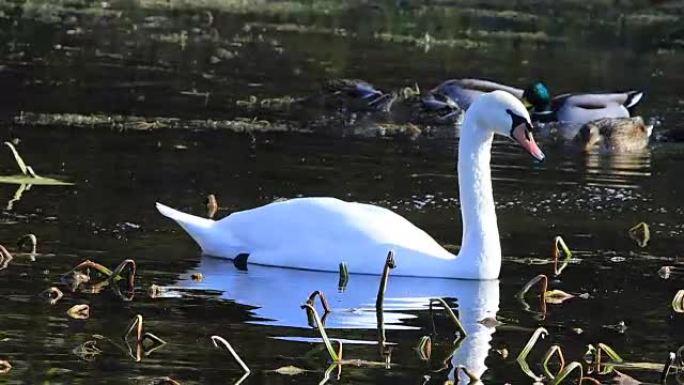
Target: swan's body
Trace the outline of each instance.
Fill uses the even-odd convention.
[[[552,103],[555,114],[558,121],[564,123],[584,124],[598,119],[609,118],[626,118],[630,117],[630,110],[636,106],[643,96],[643,93],[638,91],[629,91],[631,92],[617,93],[577,94],[567,94],[554,97]]]
[[[602,152],[628,152],[641,150],[647,146],[652,132],[653,125],[646,125],[641,117],[625,118],[605,118],[589,122],[582,126],[574,140],[584,151],[589,151],[598,146]]]
[[[458,256],[451,254],[426,233],[400,216],[385,208],[361,203],[347,202],[331,198],[305,198],[273,203],[250,210],[234,213],[218,221],[196,217],[157,203],[158,211],[180,224],[200,246],[205,254],[233,259],[240,254],[249,254],[247,262],[265,265],[325,271],[338,271],[340,262],[347,262],[349,273],[380,274],[387,250],[394,250],[402,262],[392,275],[405,276],[487,279],[497,278],[501,267],[501,254],[490,172],[490,151],[494,132],[512,136],[534,156],[540,160],[544,157],[531,136],[529,115],[521,102],[508,93],[497,91],[483,96],[470,107],[461,130],[458,157],[458,171],[463,229],[462,246]]]

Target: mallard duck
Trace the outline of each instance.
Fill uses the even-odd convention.
[[[463,225],[462,245],[457,255],[452,254],[425,232],[401,216],[386,208],[369,204],[344,201],[329,197],[296,198],[234,213],[218,221],[190,215],[158,203],[157,208],[161,214],[174,220],[198,243],[204,254],[236,260],[241,254],[244,262],[272,266],[323,271],[338,271],[341,260],[347,262],[349,273],[366,274],[379,274],[378,261],[391,249],[401,256],[401,263],[394,269],[393,276],[435,277],[477,279],[497,279],[501,266],[501,249],[493,196],[490,164],[492,143],[495,133],[514,140],[537,160],[544,160],[544,155],[535,142],[528,111],[517,98],[503,91],[495,91],[478,98],[466,112],[460,135],[457,165]]]
[[[580,128],[573,141],[585,151],[589,151],[598,146],[602,152],[627,152],[641,150],[647,146],[652,132],[653,125],[646,125],[641,117],[629,117],[625,118],[605,118],[592,121],[585,124]]]
[[[340,111],[351,112],[387,112],[396,95],[389,93],[385,93],[366,81],[355,79],[331,79],[324,82],[320,91],[316,94],[306,98],[302,102],[306,105],[315,105]]]
[[[420,95],[417,90],[413,92],[400,92],[400,94],[392,103],[390,107],[390,115],[392,120],[398,123],[409,123],[427,125],[447,125],[460,124],[463,120],[463,109],[447,95],[430,92]]]
[[[639,91],[630,91],[621,93],[605,93],[565,94],[554,97],[552,101],[552,108],[558,121],[564,123],[569,123],[584,124],[594,120],[605,118],[628,118],[636,105],[643,98],[643,92]]]
[[[541,120],[545,120],[547,116],[551,113],[551,98],[548,89],[544,83],[540,81],[536,81],[529,85],[526,89],[522,89],[483,79],[451,79],[443,82],[432,90],[431,93],[449,96],[453,100],[464,110],[468,108],[476,98],[485,93],[497,90],[505,91],[513,95],[522,101],[530,111],[531,117],[534,121]]]

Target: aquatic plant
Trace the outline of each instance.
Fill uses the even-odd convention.
[[[539,314],[542,319],[546,316],[546,307],[545,294],[548,288],[548,278],[545,274],[541,274],[536,276],[527,282],[519,292],[515,296],[518,300],[523,306],[523,310],[532,313]],[[541,287],[540,302],[541,312],[532,311],[530,305],[525,301],[525,296],[530,289],[539,282],[542,283]]]
[[[313,306],[308,303],[306,303],[300,307],[307,310],[311,313],[314,320],[316,326],[328,352],[331,360],[336,363],[341,361],[342,342],[338,341],[339,346],[337,351],[334,350],[331,342],[326,332],[322,322],[314,306]]]
[[[244,371],[246,375],[249,375],[251,372],[249,368],[245,363],[240,357],[230,343],[222,337],[217,335],[214,335],[210,337],[214,347],[218,348],[222,347],[229,352],[234,359],[240,366]]]
[[[14,146],[11,142],[3,142],[10,150],[21,173],[20,175],[0,176],[0,183],[14,184],[41,185],[72,185],[72,183],[66,182],[56,179],[40,176],[35,173],[32,167],[27,165]]]
[[[423,361],[427,361],[430,359],[432,350],[432,342],[430,336],[422,336],[416,348],[417,353],[419,358]]]
[[[205,204],[205,205],[207,209],[207,217],[209,218],[213,218],[218,210],[218,203],[214,194],[209,194],[206,199]]]
[[[672,306],[673,310],[677,313],[684,313],[684,290],[679,290],[675,295],[672,301]]]
[[[557,375],[552,374],[549,367],[549,364],[554,355],[558,356],[559,365],[559,369],[557,374],[561,373],[565,367],[565,360],[562,351],[561,347],[558,345],[552,345],[547,351],[544,355],[542,363],[543,368],[545,374],[548,378],[553,380]]]
[[[636,242],[639,247],[646,247],[650,239],[650,230],[648,225],[644,222],[640,222],[628,230],[629,236]]]
[[[338,291],[340,292],[344,292],[348,283],[349,279],[349,275],[347,263],[345,261],[341,261],[339,265],[339,272]]]
[[[103,351],[96,346],[98,340],[88,340],[74,348],[71,352],[81,359],[88,362],[92,361]]]
[[[35,261],[35,256],[37,253],[37,245],[38,241],[36,235],[30,233],[22,236],[17,242],[17,246],[20,251],[23,250],[24,246],[28,243],[31,247],[29,253],[30,253],[31,261]]]
[[[149,332],[145,332],[143,324],[143,316],[139,314],[132,319],[123,336],[123,340],[127,345],[130,355],[135,358],[136,362],[142,361],[142,355],[147,356],[156,350],[167,344],[166,341]],[[136,331],[135,338],[136,354],[132,355],[132,350],[128,342],[129,337],[134,330]],[[149,341],[149,344],[146,346],[144,341]]]
[[[319,320],[324,328],[325,324],[325,320],[331,311],[329,304],[323,292],[317,290],[311,293],[305,303],[314,308],[315,300],[317,297],[320,302],[324,312],[322,319]],[[314,328],[318,327],[318,321],[313,312],[312,312],[307,309],[307,316],[309,325]]]
[[[13,256],[12,255],[4,246],[0,245],[0,271],[6,269],[11,261],[13,260]]]
[[[554,240],[554,245],[552,253],[553,257],[554,265],[554,274],[558,277],[567,266],[572,256],[572,253],[564,241],[561,236],[556,236]],[[563,257],[561,266],[559,268],[558,264],[561,257],[561,253]]]
[[[592,345],[588,345],[587,353],[585,353],[585,357],[592,357],[591,361],[599,374],[605,374],[611,372],[617,364],[623,363],[624,361],[620,355],[611,347],[604,343],[598,343],[596,346]],[[606,355],[611,361],[604,362],[603,355]]]
[[[73,268],[68,272],[62,275],[62,280],[70,285],[71,289],[75,291],[84,286],[82,290],[93,293],[98,293],[110,283],[125,279],[121,274],[126,270],[127,272],[127,289],[130,294],[128,297],[122,295],[117,285],[111,286],[120,297],[127,301],[132,300],[134,293],[136,266],[135,260],[130,259],[126,259],[119,264],[114,270],[111,270],[101,264],[88,260],[82,262]],[[90,270],[98,271],[105,278],[99,282],[91,283]]]
[[[551,385],[558,385],[562,383],[564,379],[570,375],[574,371],[579,370],[578,383],[581,385],[584,378],[584,373],[583,366],[579,362],[573,361],[568,364],[565,368],[558,373],[551,383]]]
[[[40,293],[40,297],[41,296],[48,300],[49,304],[53,305],[57,303],[63,296],[63,295],[62,291],[55,287],[51,287],[47,289]]]
[[[433,309],[433,304],[440,304],[445,312],[451,320],[463,338],[467,336],[467,333],[463,325],[459,319],[448,304],[441,298],[429,298],[429,310],[432,315]]]
[[[549,334],[547,330],[542,327],[538,327],[533,333],[526,344],[516,358],[516,361],[519,365],[522,371],[531,378],[538,382],[542,381],[542,376],[536,374],[531,370],[527,361],[527,357],[536,344],[539,339]]]
[[[390,270],[396,267],[394,253],[391,249],[387,255],[381,276],[376,299],[376,311],[377,327],[379,332],[378,339],[383,350],[386,339],[384,325],[384,298],[387,286]]]
[[[12,366],[8,361],[4,360],[0,360],[0,374],[5,374],[9,372],[12,368]]]

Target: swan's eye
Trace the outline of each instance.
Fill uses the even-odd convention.
[[[510,134],[509,134],[512,138],[513,136],[513,132],[517,127],[521,125],[525,125],[526,130],[525,131],[525,135],[529,140],[530,132],[529,134],[529,129],[531,129],[529,122],[524,118],[511,111],[512,110],[508,109],[506,111],[511,117],[512,122],[511,123]]]

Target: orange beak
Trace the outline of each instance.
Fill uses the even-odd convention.
[[[544,161],[545,156],[534,140],[533,136],[529,129],[529,123],[525,122],[517,126],[512,130],[511,135],[529,154],[539,161]]]

